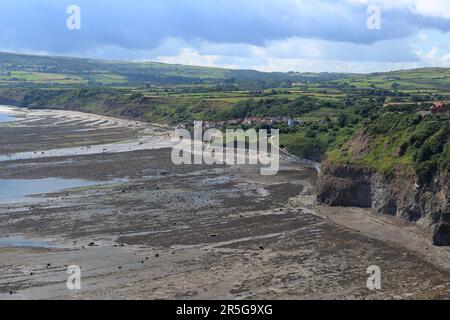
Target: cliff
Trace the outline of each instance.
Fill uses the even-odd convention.
[[[399,167],[392,173],[387,175],[357,165],[335,164],[324,162],[322,167],[317,186],[317,197],[319,201],[334,206],[347,206],[371,208],[382,214],[394,215],[431,229],[433,236],[433,244],[438,245],[450,245],[450,189],[449,184],[450,176],[448,172],[440,174],[428,184],[420,185],[416,176],[409,168]]]
[[[393,215],[418,224],[429,229],[432,235],[433,245],[450,245],[450,189],[449,150],[448,119],[421,119],[407,128],[396,127],[395,135],[391,135],[389,130],[373,130],[377,124],[372,124],[360,130],[356,136],[337,150],[329,153],[327,159],[323,162],[317,185],[317,197],[318,201],[334,206],[348,206],[368,208],[372,208],[381,214]],[[390,115],[390,121],[395,122],[396,118]],[[421,143],[415,143],[418,138]],[[420,140],[417,133],[421,133]]]

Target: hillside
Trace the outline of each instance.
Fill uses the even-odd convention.
[[[360,130],[354,138],[339,149],[330,150],[327,155],[328,161],[361,165],[387,174],[391,173],[396,167],[403,165],[413,166],[421,182],[429,182],[436,172],[446,170],[450,171],[450,117],[443,115],[421,117],[420,115],[388,113],[383,115]]]
[[[280,73],[266,73],[249,70],[238,70],[179,65],[174,65],[152,62],[132,62],[74,58],[27,55],[4,53],[0,53],[0,84],[4,86],[19,85],[26,85],[43,86],[48,85],[64,87],[94,85],[130,86],[147,84],[152,85],[213,84],[223,83],[235,88],[242,87],[247,89],[288,85],[293,82],[310,81],[315,82],[333,80],[346,77],[344,74]]]
[[[350,78],[348,80],[350,85],[358,87],[392,89],[398,90],[406,92],[411,92],[423,90],[430,90],[434,91],[443,90],[450,90],[450,68],[422,68],[420,69],[404,70],[381,73],[376,73]]]

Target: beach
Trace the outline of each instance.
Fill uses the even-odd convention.
[[[384,299],[442,299],[450,297],[450,249],[433,247],[417,227],[375,215],[369,210],[354,208],[334,208],[316,204],[314,190],[317,173],[316,169],[283,160],[277,176],[261,176],[257,165],[174,165],[171,160],[172,136],[168,128],[140,122],[68,111],[48,110],[28,110],[1,106],[0,111],[14,116],[17,121],[0,123],[0,180],[34,181],[37,185],[31,196],[18,195],[0,204],[0,299]],[[375,264],[382,270],[382,289],[372,291],[367,288],[367,268]],[[67,285],[67,268],[74,265],[81,267],[81,290],[68,290]],[[44,192],[39,182],[48,179],[61,179],[63,188]]]

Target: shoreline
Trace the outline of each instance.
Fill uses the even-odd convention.
[[[74,148],[64,148],[27,152],[5,155],[0,155],[0,162],[38,159],[58,157],[84,156],[113,153],[117,153],[149,150],[171,148],[176,144],[170,140],[168,131],[151,131],[155,126],[155,124],[100,115],[76,111],[48,109],[25,109],[14,106],[0,105],[0,112],[19,115],[24,119],[35,118],[42,120],[49,117],[66,118],[69,120],[80,120],[79,124],[87,120],[92,121],[98,125],[97,121],[104,120],[109,122],[105,125],[130,126],[146,129],[140,132],[139,138],[133,140],[110,144],[104,144]],[[279,149],[281,160],[280,165],[285,164],[294,164],[299,166],[299,168],[312,168],[316,170],[319,175],[320,171],[320,163],[306,159],[299,158],[283,149]],[[356,209],[361,211],[361,215],[368,210],[363,208],[351,207],[331,207],[316,203],[313,205],[322,210],[325,208],[336,209]],[[401,220],[404,224],[421,229],[420,226]],[[385,219],[390,219],[384,215],[373,214],[372,218],[381,217]],[[331,214],[321,214],[328,219],[335,220]],[[159,125],[159,128],[168,129],[171,127]]]
[[[36,117],[58,117],[63,118],[85,120],[85,121],[92,120],[103,120],[115,124],[119,126],[128,126],[146,128],[157,128],[163,130],[169,130],[173,129],[170,126],[153,123],[145,122],[137,120],[133,120],[122,118],[114,117],[98,114],[86,112],[60,109],[31,109],[10,105],[0,105],[0,112],[4,112],[15,113],[22,116],[27,116],[31,118]]]
[[[44,178],[50,176],[108,181],[127,178],[118,182],[54,192],[22,203],[0,204],[0,233],[30,240],[64,245],[64,248],[0,247],[0,265],[4,277],[0,281],[0,299],[43,299],[74,298],[65,288],[66,264],[82,265],[86,289],[74,295],[80,298],[112,298],[241,299],[283,298],[304,299],[345,299],[349,297],[371,299],[420,297],[422,292],[437,292],[442,297],[450,296],[449,274],[442,263],[429,259],[440,250],[430,249],[424,255],[424,241],[416,239],[409,245],[409,232],[379,223],[356,208],[321,207],[315,203],[314,188],[317,170],[287,161],[282,163],[279,174],[273,177],[261,177],[258,166],[174,166],[170,160],[170,148],[130,150],[115,130],[106,132],[108,137],[113,134],[120,152],[98,152],[80,154],[72,153],[46,153],[40,157],[2,162],[0,178]],[[58,145],[70,136],[74,144],[98,142],[96,133],[104,135],[106,129],[94,123],[94,132],[79,131],[90,125],[82,120],[55,126],[62,119],[45,116],[34,124],[27,123],[18,128],[30,136],[34,133],[45,145]],[[374,263],[380,265],[393,283],[381,293],[368,292],[366,286],[366,268]],[[2,132],[19,145],[30,143],[8,126]],[[139,128],[133,128],[133,135],[151,134]],[[413,284],[425,278],[434,280],[429,283]],[[103,151],[104,144],[98,144],[95,151]]]
[[[5,154],[0,154],[0,162],[9,161],[39,159],[53,157],[64,157],[82,155],[90,155],[106,153],[112,153],[169,148],[174,144],[170,141],[168,127],[144,122],[123,119],[94,114],[75,111],[44,109],[27,109],[11,106],[7,106],[1,105],[0,111],[15,115],[17,119],[8,125],[13,126],[29,126],[30,124],[37,123],[42,126],[40,122],[48,120],[47,126],[61,126],[77,124],[83,125],[84,129],[76,130],[80,133],[98,129],[127,128],[137,131],[137,138],[127,141],[119,141],[114,143],[87,145],[77,147],[47,149]]]

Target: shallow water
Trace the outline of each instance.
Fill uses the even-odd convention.
[[[73,188],[89,186],[99,184],[99,182],[76,179],[47,178],[45,179],[0,179],[0,202],[12,202],[14,201],[30,195],[42,194],[61,191],[61,190]]]
[[[0,113],[0,122],[6,122],[15,121],[15,117],[9,114],[4,113]]]
[[[44,241],[38,240],[27,239],[21,236],[17,235],[10,235],[12,236],[4,237],[0,237],[0,247],[17,247],[40,248],[45,248],[49,249],[53,248],[57,248],[61,247],[61,246]]]

